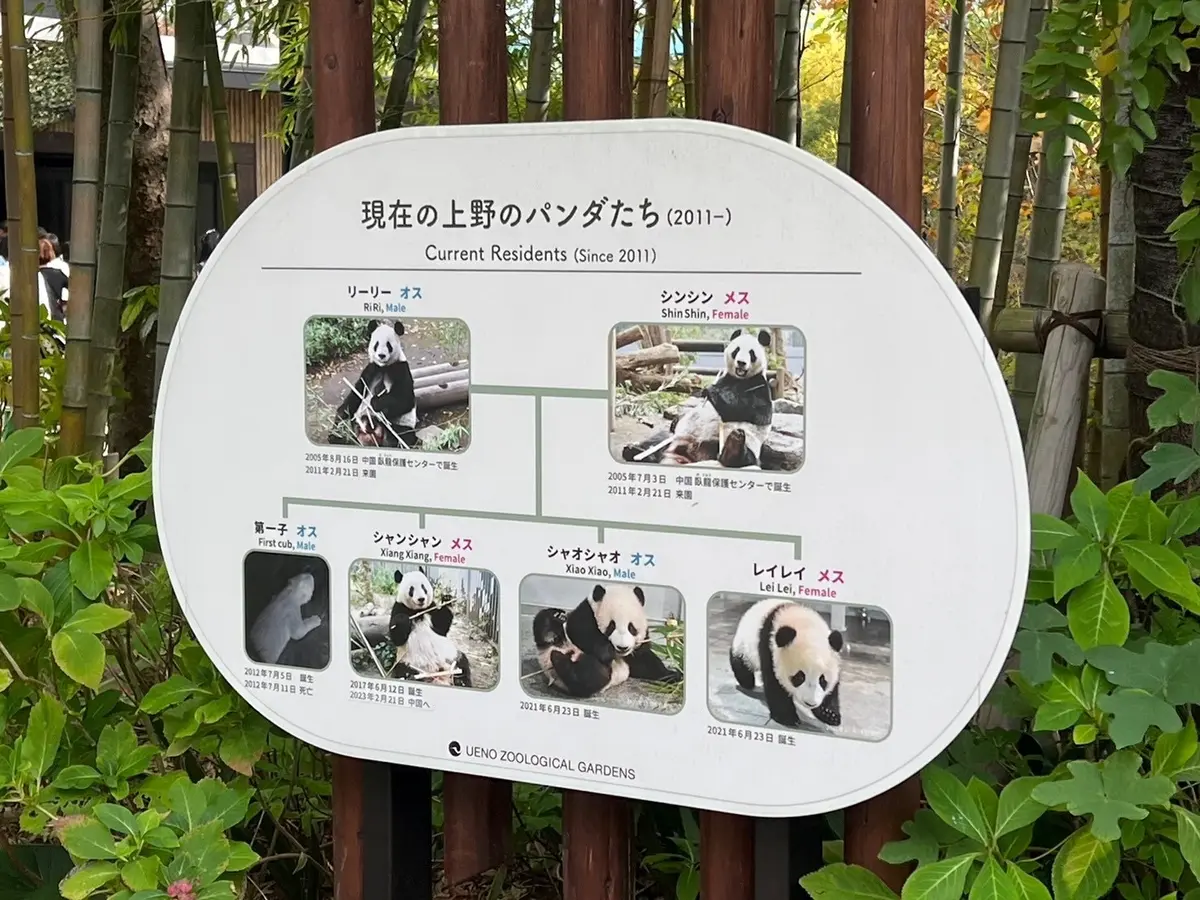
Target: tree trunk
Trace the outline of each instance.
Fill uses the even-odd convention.
[[[114,47],[104,166],[104,185],[101,210],[95,291],[92,313],[92,340],[88,362],[87,451],[98,460],[105,451],[108,430],[109,410],[113,394],[114,363],[120,329],[126,249],[127,217],[133,154],[133,134],[139,63],[138,45],[139,15],[127,13],[119,16],[114,32]]]
[[[801,39],[800,28],[803,0],[789,0],[784,38],[780,54],[776,61],[775,105],[774,112],[774,130],[777,137],[793,145],[797,144],[799,107],[799,71]]]
[[[959,133],[962,102],[961,96],[963,79],[966,27],[965,22],[967,0],[955,0],[950,21],[945,103],[944,109],[938,213],[937,256],[947,272],[953,274],[957,234],[957,197],[959,150]]]
[[[986,332],[989,327],[996,287],[1007,197],[1016,133],[1020,118],[1021,68],[1026,42],[1030,0],[1006,0],[1003,18],[984,167],[970,267],[969,284],[980,289],[981,321]]]
[[[104,0],[79,0],[77,7],[76,92],[73,128],[73,184],[70,231],[71,264],[68,291],[67,342],[59,447],[59,455],[77,455],[84,452],[88,401],[88,368],[97,259],[96,229],[99,217],[99,183],[102,175],[100,149],[102,121],[102,75],[104,48]]]
[[[534,0],[533,4],[526,100],[525,121],[530,122],[545,121],[549,105],[552,76],[553,47],[555,31],[556,0]]]
[[[694,24],[692,14],[692,0],[681,0],[681,26],[682,60],[684,75],[684,96],[685,116],[689,118],[695,118],[697,114],[696,81],[696,67],[694,47]]]
[[[193,281],[195,270],[195,242],[201,112],[204,64],[203,48],[206,19],[205,9],[211,0],[182,0],[176,8],[175,53],[172,77],[169,146],[166,185],[166,205],[163,234],[163,262],[160,282],[154,391],[157,395],[171,339]]]
[[[997,307],[1002,308],[1007,304],[1017,238],[1026,191],[1027,174],[1033,134],[1023,119],[1018,126],[1015,140],[1010,175],[995,295]],[[1028,62],[1038,47],[1039,38],[1048,8],[1047,0],[1031,0],[1023,62]],[[1022,109],[1028,106],[1028,97],[1023,94]]]
[[[852,29],[850,20],[853,13],[853,4],[847,6],[846,32],[844,51],[837,145],[836,166],[840,171],[850,173],[851,140],[850,126],[852,109],[851,102]]]
[[[635,117],[641,118],[666,115],[667,85],[671,33],[673,22],[673,0],[646,0],[642,34],[642,42],[637,79],[634,113]]]
[[[416,63],[419,53],[421,40],[430,0],[410,0],[403,20],[400,40],[379,126],[381,130],[400,127],[403,123],[403,117],[407,104]]]
[[[1050,305],[1051,283],[1053,272],[1060,258],[1070,178],[1074,160],[1074,143],[1062,128],[1044,134],[1030,228],[1030,237],[1021,305],[1044,309]],[[1038,386],[1042,360],[1042,354],[1017,354],[1012,394],[1019,427],[1023,435],[1027,432]]]
[[[16,230],[10,225],[10,297],[13,415],[12,428],[17,429],[40,426],[40,334],[38,288],[38,232],[36,178],[28,64],[28,39],[24,25],[24,0],[4,0],[5,21],[3,27],[5,77],[9,84],[8,97],[11,101],[11,116],[5,108],[6,142],[12,141],[16,181],[10,183],[17,189],[8,191],[10,223],[17,218]]]
[[[1172,305],[1183,271],[1175,243],[1166,235],[1166,227],[1185,210],[1180,196],[1184,180],[1190,172],[1191,143],[1200,134],[1187,109],[1189,98],[1200,97],[1200,71],[1194,58],[1189,72],[1173,69],[1172,76],[1179,80],[1166,79],[1166,92],[1161,106],[1152,114],[1157,133],[1154,140],[1146,140],[1144,152],[1135,157],[1129,176],[1134,189],[1134,218],[1136,231],[1135,288],[1129,310],[1130,347],[1126,360],[1130,407],[1130,427],[1135,449],[1130,455],[1131,477],[1145,470],[1141,457],[1152,444],[1163,442],[1190,444],[1192,428],[1182,426],[1171,428],[1150,440],[1146,409],[1161,393],[1147,384],[1146,376],[1155,369],[1170,369],[1194,378],[1200,350],[1200,326],[1186,324],[1182,310]],[[1193,476],[1186,487],[1193,491],[1200,476]]]
[[[204,69],[207,78],[209,102],[214,140],[216,146],[220,193],[220,213],[221,231],[228,231],[240,212],[236,167],[232,146],[230,124],[223,78],[221,51],[217,38],[215,15],[211,0],[205,0]]]
[[[157,290],[160,280],[164,237],[163,233],[171,92],[156,19],[153,14],[143,14],[141,21],[139,79],[135,118],[133,172],[126,236],[126,288],[149,287]],[[120,333],[118,348],[120,371],[124,392],[115,415],[110,416],[110,451],[123,456],[143,439],[151,428],[154,396],[154,330],[142,335],[134,327]]]

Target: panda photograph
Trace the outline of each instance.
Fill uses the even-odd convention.
[[[892,627],[889,617],[879,608],[720,591],[710,599],[707,611],[708,663],[707,702],[711,715],[729,724],[791,730],[871,742],[883,741],[890,734],[892,718]]]
[[[330,571],[327,562],[318,556],[278,552],[252,551],[244,558],[244,630],[246,655],[256,663],[314,670],[326,669],[330,661]]]
[[[361,559],[351,564],[349,585],[350,655],[352,668],[361,676],[490,691],[499,679],[499,591],[497,577],[487,570]]]
[[[609,447],[615,461],[634,464],[699,465],[710,468],[749,468],[790,473],[802,467],[805,448],[805,337],[796,327],[763,325],[731,326],[623,323],[614,328],[610,339],[612,390]]]
[[[365,317],[313,317],[304,323],[305,387],[305,426],[308,439],[317,445],[343,445],[432,452],[461,452],[470,444],[469,383],[469,331],[463,320],[444,318],[373,319]]]
[[[538,574],[526,576],[519,587],[521,683],[526,694],[534,698],[560,700],[570,699],[613,708],[672,715],[682,709],[684,698],[684,601],[679,592],[672,587]]]

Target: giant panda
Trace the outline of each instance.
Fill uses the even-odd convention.
[[[825,725],[835,727],[841,724],[839,692],[841,655],[844,645],[843,635],[830,627],[818,612],[796,601],[768,598],[754,603],[743,615],[736,630],[729,654],[732,671],[739,685],[746,690],[754,690],[757,675],[761,677],[770,717],[782,726],[795,727],[801,725],[800,712]]]
[[[429,683],[471,687],[470,662],[448,636],[453,620],[453,613],[449,606],[437,606],[434,589],[422,567],[406,572],[396,569],[397,597],[390,611],[388,635],[397,652],[397,664],[392,672],[405,679],[457,670],[456,674],[427,679]]]
[[[585,654],[568,639],[566,632],[567,613],[563,609],[543,608],[535,615],[533,623],[534,640],[540,668],[551,685],[575,697],[588,698],[626,681],[629,676],[629,667],[623,658],[614,658],[607,664],[592,654]]]
[[[608,587],[596,583],[590,596],[569,612],[553,609],[562,625],[562,638],[546,630],[553,620],[534,618],[535,643],[539,650],[539,663],[550,681],[575,696],[590,696],[628,678],[668,684],[683,681],[683,673],[666,665],[658,656],[649,641],[644,592],[640,586],[613,582]],[[557,646],[546,647],[546,636],[562,642]]]
[[[336,425],[328,440],[332,444],[353,443],[338,433],[338,425],[352,421],[359,445],[396,448],[402,446],[410,449],[418,444],[415,432],[417,418],[414,380],[400,339],[404,333],[403,323],[397,320],[393,323],[376,322],[368,341],[368,361],[351,390],[337,409],[335,415]]]
[[[668,437],[658,433],[642,443],[626,447],[623,453],[624,460],[684,464],[716,460],[724,467],[733,468],[756,466],[770,468],[763,463],[763,448],[771,429],[774,407],[766,371],[767,351],[771,341],[770,333],[764,328],[754,335],[739,328],[734,330],[724,348],[724,368],[712,384],[701,392],[702,402],[687,409],[672,425]]]

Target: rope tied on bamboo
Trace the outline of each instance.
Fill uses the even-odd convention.
[[[1164,370],[1189,376],[1195,378],[1200,370],[1200,346],[1189,347],[1166,350],[1160,350],[1136,343],[1131,343],[1126,354],[1126,372],[1147,375],[1156,370]]]
[[[1044,354],[1049,336],[1055,329],[1063,326],[1070,327],[1082,334],[1098,348],[1102,347],[1104,342],[1104,311],[1099,309],[1083,311],[1078,313],[1066,313],[1055,308],[1035,329],[1035,336],[1040,352]],[[1094,331],[1084,325],[1085,320],[1095,320],[1096,324]]]

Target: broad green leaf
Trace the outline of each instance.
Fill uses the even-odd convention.
[[[1051,551],[1056,549],[1068,538],[1080,537],[1078,531],[1067,523],[1056,517],[1044,514],[1036,513],[1032,517],[1032,550],[1037,551]]]
[[[1180,555],[1170,549],[1147,541],[1135,540],[1127,540],[1118,545],[1128,566],[1144,578],[1158,590],[1175,595],[1197,596],[1197,589],[1193,582],[1187,565]]]
[[[0,573],[0,612],[10,611],[18,608],[21,604],[22,596],[20,586],[16,579],[11,575]]]
[[[74,858],[84,860],[112,860],[118,857],[117,847],[108,828],[93,818],[68,825],[60,831],[63,845]]]
[[[156,714],[187,699],[200,689],[192,682],[182,675],[174,675],[165,681],[154,685],[148,690],[143,698],[140,708],[147,713]]]
[[[1020,665],[1020,672],[1034,687],[1051,680],[1053,661],[1055,655],[1070,665],[1079,665],[1085,660],[1084,652],[1069,636],[1055,632],[1020,629],[1014,641],[1014,647],[1021,654]]]
[[[46,628],[52,627],[54,620],[55,606],[53,596],[41,581],[31,578],[19,578],[17,582],[20,586],[22,597],[22,605],[40,617]]]
[[[95,600],[107,589],[113,578],[115,571],[115,564],[111,552],[96,540],[87,540],[74,550],[70,557],[70,573],[73,582],[83,595],[91,600]]]
[[[143,837],[147,844],[152,847],[159,849],[173,849],[178,847],[179,843],[177,835],[171,828],[164,826],[158,826],[146,832]]]
[[[1174,809],[1180,850],[1194,877],[1200,878],[1200,817],[1181,806],[1176,805]]]
[[[907,840],[890,842],[881,850],[879,857],[883,861],[898,864],[913,862],[923,865],[937,861],[942,844],[951,844],[963,838],[959,833],[941,821],[931,809],[923,808],[916,811],[914,818],[900,826],[903,833],[908,836]]]
[[[1066,539],[1056,551],[1053,564],[1055,599],[1060,600],[1073,589],[1095,577],[1100,571],[1102,563],[1102,555],[1100,545],[1094,541],[1083,537]]]
[[[109,829],[127,835],[136,834],[138,830],[135,818],[128,809],[111,803],[100,803],[93,808],[93,812],[99,821]]]
[[[233,699],[231,694],[225,694],[198,707],[195,711],[194,715],[197,721],[202,723],[211,724],[218,722],[232,709]]]
[[[84,632],[64,629],[55,634],[51,642],[51,649],[55,660],[61,670],[73,680],[94,690],[98,690],[105,669],[106,652],[102,642],[95,635]]]
[[[0,693],[2,693],[13,683],[13,676],[11,671],[7,668],[0,668]]]
[[[100,634],[112,629],[126,622],[132,616],[129,611],[112,607],[102,602],[97,602],[81,609],[70,618],[63,626],[64,630],[73,630],[95,634]]]
[[[248,844],[238,841],[230,842],[230,860],[226,872],[239,872],[244,871],[254,865],[261,858]]]
[[[995,831],[997,838],[1034,822],[1045,812],[1046,808],[1043,804],[1035,800],[1032,795],[1035,788],[1046,779],[1038,777],[1024,777],[1015,779],[1005,786],[1000,794]]]
[[[1151,764],[1151,774],[1162,775],[1172,778],[1189,767],[1200,749],[1195,722],[1189,718],[1182,729],[1171,733],[1161,734],[1154,743]]]
[[[1067,617],[1071,635],[1079,646],[1086,651],[1101,645],[1123,645],[1128,637],[1131,619],[1129,606],[1109,573],[1104,571],[1090,581],[1070,593],[1067,606]]]
[[[1018,900],[1052,900],[1050,893],[1044,884],[1030,874],[1026,872],[1013,862],[1008,862],[1007,867],[1007,872],[1016,889]]]
[[[199,783],[205,799],[204,822],[219,821],[223,830],[229,830],[243,823],[252,797],[252,792],[249,788],[239,789],[212,778],[207,778]]]
[[[129,721],[123,720],[113,724],[104,725],[97,742],[97,768],[106,776],[110,778],[115,777],[120,769],[123,758],[137,748],[137,737]]]
[[[988,833],[993,835],[998,809],[998,796],[996,790],[978,777],[972,776],[967,784],[968,790],[980,810]]]
[[[45,432],[40,428],[33,427],[18,430],[14,432],[0,444],[0,474],[7,472],[9,468],[40,453],[43,449]]]
[[[104,498],[110,502],[128,506],[133,503],[149,499],[151,492],[151,471],[147,469],[124,477],[105,486]]]
[[[1097,726],[1089,722],[1076,725],[1072,730],[1072,742],[1078,746],[1085,746],[1094,742],[1099,735],[1099,730]]]
[[[1200,455],[1190,447],[1172,443],[1159,443],[1142,456],[1143,460],[1147,465],[1147,469],[1137,479],[1135,483],[1138,490],[1142,492],[1150,492],[1169,482],[1183,483],[1200,469]]]
[[[61,790],[80,790],[88,788],[100,780],[100,775],[94,768],[84,765],[72,765],[62,768],[55,777],[51,785],[54,788]]]
[[[1077,474],[1077,482],[1069,497],[1072,510],[1080,524],[1096,541],[1104,540],[1109,522],[1109,510],[1106,496],[1081,469]]]
[[[813,900],[897,900],[897,895],[880,880],[878,876],[863,867],[841,863],[833,863],[807,875],[800,879],[801,885]],[[231,847],[231,862],[233,857],[233,852]]]
[[[1118,750],[1140,743],[1144,738],[1148,727],[1155,726],[1165,732],[1175,732],[1181,729],[1182,723],[1174,707],[1160,697],[1136,689],[1119,689],[1110,695],[1099,700],[1101,709],[1112,717],[1107,730]]]
[[[192,830],[202,822],[206,805],[206,800],[203,788],[189,781],[181,780],[175,782],[170,789],[168,795],[168,804],[170,809],[178,815],[183,825],[183,830]]]
[[[49,769],[58,753],[65,721],[65,714],[62,706],[57,699],[44,693],[30,711],[27,727],[21,745],[21,769],[33,779],[38,781]]]
[[[126,886],[135,891],[145,891],[154,890],[158,886],[161,867],[160,861],[155,856],[144,856],[129,863],[121,871],[121,877]]]
[[[927,803],[940,819],[962,834],[986,846],[990,843],[990,830],[984,820],[983,814],[967,787],[953,775],[936,765],[929,765],[920,773]]]
[[[1093,832],[1085,828],[1078,831],[1070,837],[1056,855],[1052,868],[1052,880],[1054,891],[1054,900],[1099,900],[1109,892],[1118,874],[1120,854],[1117,844],[1099,839]]]
[[[976,854],[966,854],[921,867],[910,874],[904,884],[901,895],[902,900],[961,900],[967,876],[972,864],[976,858]]]
[[[1184,859],[1178,850],[1171,844],[1161,841],[1154,847],[1154,865],[1157,873],[1171,882],[1177,882],[1183,873],[1184,867]]]
[[[1145,496],[1136,494],[1133,481],[1127,481],[1113,487],[1108,493],[1106,500],[1109,514],[1106,538],[1111,543],[1121,540],[1136,533],[1138,520],[1135,511],[1139,503],[1148,501]]]
[[[1120,839],[1120,819],[1142,820],[1148,815],[1147,806],[1166,807],[1175,790],[1174,782],[1162,776],[1142,776],[1139,771],[1141,759],[1135,751],[1123,750],[1115,753],[1100,764],[1079,760],[1066,763],[1071,778],[1039,785],[1033,791],[1034,799],[1048,806],[1064,806],[1074,816],[1092,815],[1092,832],[1099,841],[1108,842]]]
[[[1077,723],[1084,713],[1080,706],[1073,702],[1051,701],[1039,704],[1033,724],[1033,730],[1037,732],[1046,731],[1058,731],[1071,727]]]
[[[988,857],[984,862],[981,870],[976,877],[969,891],[969,900],[1018,900],[1018,893],[1015,885],[1001,866],[994,858]]]
[[[1028,577],[1025,598],[1027,602],[1039,602],[1053,599],[1053,575],[1051,569],[1031,568]]]
[[[235,900],[237,895],[236,886],[229,880],[220,880],[207,885],[200,890],[195,896],[195,900]],[[140,898],[130,898],[130,900],[140,900]]]
[[[1192,378],[1175,372],[1161,369],[1154,371],[1147,376],[1147,384],[1164,392],[1147,408],[1147,419],[1152,430],[1157,431],[1182,423],[1193,424],[1200,420],[1200,390]]]
[[[110,862],[92,862],[74,868],[57,886],[64,900],[83,900],[108,884],[120,874],[119,866]]]
[[[218,823],[212,822],[203,827],[191,830],[180,838],[180,853],[184,855],[196,871],[205,873],[207,878],[215,878],[224,872],[230,860],[231,852],[228,839],[222,834]]]
[[[1169,535],[1174,538],[1182,538],[1191,536],[1200,530],[1200,497],[1192,497],[1179,504],[1172,510],[1168,517],[1170,525]]]

